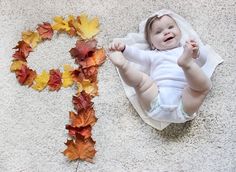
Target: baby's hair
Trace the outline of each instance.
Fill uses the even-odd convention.
[[[155,15],[149,18],[148,19],[145,25],[145,31],[144,29],[145,38],[151,50],[153,48],[152,45],[152,43],[150,37],[150,32],[152,28],[153,22],[160,19],[160,18],[164,16],[160,16],[160,17],[157,15]]]

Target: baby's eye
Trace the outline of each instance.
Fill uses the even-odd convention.
[[[160,31],[156,31],[156,34],[160,34],[162,32]]]
[[[175,27],[174,26],[170,26],[167,28],[171,29]]]

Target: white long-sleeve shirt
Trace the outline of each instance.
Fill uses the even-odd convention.
[[[185,76],[182,68],[178,66],[177,62],[178,58],[182,55],[183,51],[183,47],[180,47],[169,50],[164,51],[160,51],[154,50],[155,51],[147,50],[141,50],[127,45],[123,53],[126,59],[132,62],[142,65],[148,66],[150,74],[151,79],[155,81],[159,89],[160,102],[163,106],[167,105],[168,106],[175,106],[179,104],[180,97],[181,97],[183,89],[187,84]],[[203,59],[199,59],[198,62],[202,60]]]

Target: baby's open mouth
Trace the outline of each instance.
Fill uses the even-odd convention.
[[[174,36],[170,36],[172,37],[168,37],[168,38],[163,41],[166,42],[174,38]]]

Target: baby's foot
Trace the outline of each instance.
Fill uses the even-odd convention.
[[[116,51],[111,53],[110,52],[109,58],[112,62],[113,64],[119,68],[120,68],[124,67],[127,61],[123,55],[120,51]]]
[[[183,68],[188,68],[190,67],[192,63],[194,63],[193,59],[194,47],[188,42],[187,42],[184,47],[184,49],[183,53],[179,58],[177,62],[178,65]]]

